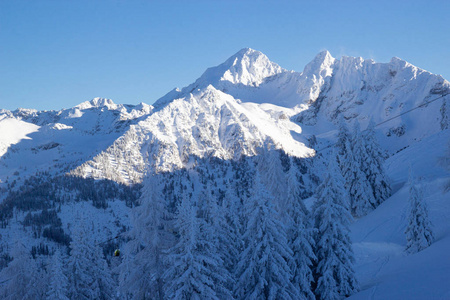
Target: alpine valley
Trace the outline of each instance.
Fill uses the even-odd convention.
[[[60,111],[37,111],[32,109],[0,110],[0,299],[273,299],[443,299],[450,299],[450,172],[450,82],[398,58],[386,63],[355,57],[334,58],[326,51],[320,53],[300,72],[285,70],[259,51],[246,47],[218,66],[209,68],[191,85],[170,91],[151,105],[143,103],[136,105],[115,104],[112,100],[99,98]],[[421,232],[428,242],[424,247],[413,244],[411,217],[416,201],[426,219],[432,238]],[[327,225],[340,234],[335,238],[340,241],[327,250],[322,237],[328,235]],[[328,261],[327,251],[337,252],[335,261]]]

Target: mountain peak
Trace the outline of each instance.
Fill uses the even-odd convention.
[[[232,56],[246,56],[255,54],[260,55],[265,55],[262,52],[255,50],[251,48],[245,47],[247,48],[243,48],[240,50],[234,55]]]
[[[333,59],[333,58],[328,50],[324,50],[320,52],[316,55],[315,59],[318,59],[323,61],[324,60],[329,59]]]
[[[335,58],[331,56],[330,52],[326,50],[324,50],[317,54],[313,60],[307,65],[305,67],[303,73],[306,74],[320,74],[324,71],[325,71],[326,75],[330,75],[332,71],[332,66],[334,63],[336,59]]]
[[[390,61],[390,64],[393,66],[399,66],[401,68],[409,67],[414,66],[408,62],[407,61],[402,59],[398,57],[392,57]]]
[[[261,52],[250,48],[243,48],[229,58],[223,63],[217,66],[209,68],[192,84],[180,90],[174,89],[156,101],[154,107],[160,107],[174,99],[186,96],[197,89],[205,88],[210,85],[217,89],[222,91],[232,89],[237,86],[250,86],[255,87],[260,85],[266,78],[286,71],[277,64],[270,61],[268,57]]]
[[[97,97],[89,101],[86,101],[74,107],[82,110],[85,109],[95,108],[106,107],[109,109],[116,109],[117,107],[117,105],[110,99],[109,99]]]
[[[243,48],[229,58],[223,63],[226,65],[231,66],[237,62],[248,61],[252,63],[262,62],[262,61],[271,63],[273,64],[265,54],[257,50],[255,50],[251,48]]]
[[[267,56],[260,52],[249,48],[244,48],[227,60],[223,65],[227,69],[222,76],[221,81],[228,81],[234,84],[239,84],[256,86],[260,84],[263,80],[265,78],[282,72],[283,70],[279,65],[270,61]]]
[[[270,61],[267,56],[260,52],[249,48],[243,48],[220,65],[207,69],[197,82],[200,83],[206,83],[215,85],[220,82],[228,82],[232,84],[238,84],[254,86],[258,85],[267,77],[280,73],[284,71],[279,65]]]

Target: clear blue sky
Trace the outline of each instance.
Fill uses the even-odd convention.
[[[450,1],[242,1],[47,1],[17,1],[0,1],[0,108],[11,109],[22,107],[42,110],[68,108],[95,97],[111,98],[117,103],[152,103],[174,87],[183,87],[198,78],[207,67],[218,65],[242,48],[248,47],[261,51],[284,68],[300,71],[320,50],[328,49],[335,58],[344,55],[372,58],[380,62],[387,62],[395,55],[431,72],[450,78]]]

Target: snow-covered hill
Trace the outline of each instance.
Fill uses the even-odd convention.
[[[450,176],[438,163],[438,158],[448,154],[450,109],[450,83],[438,75],[432,74],[398,58],[382,63],[351,57],[334,58],[326,51],[320,53],[300,72],[285,70],[256,50],[245,48],[218,66],[210,68],[192,84],[181,89],[174,89],[153,104],[126,105],[116,104],[111,100],[98,98],[61,111],[38,111],[30,109],[0,110],[0,255],[0,270],[7,264],[13,237],[22,235],[27,247],[38,247],[42,242],[54,248],[59,245],[70,246],[67,236],[75,233],[82,214],[96,220],[88,225],[97,241],[108,240],[107,245],[101,245],[106,251],[125,243],[125,233],[132,227],[141,185],[151,178],[149,174],[160,176],[164,182],[164,197],[174,206],[183,196],[200,197],[202,187],[210,182],[212,193],[221,199],[234,193],[244,202],[251,193],[251,183],[256,172],[263,174],[261,181],[277,200],[287,194],[286,182],[274,187],[273,173],[282,178],[295,166],[299,171],[298,182],[305,197],[312,195],[315,188],[329,171],[330,149],[322,150],[337,140],[338,119],[343,119],[351,127],[358,122],[364,130],[371,119],[377,124],[390,120],[376,127],[376,135],[388,158],[385,166],[393,188],[393,195],[372,212],[354,222],[351,227],[356,257],[356,271],[363,291],[353,296],[357,299],[378,298],[423,298],[427,295],[444,298],[450,296],[450,291],[446,286],[449,266],[436,256],[445,257],[449,250],[450,227],[445,220],[450,211],[442,186]],[[406,178],[409,164],[421,178],[437,240],[430,248],[418,254],[407,256],[404,252],[406,241],[403,236],[407,198]],[[434,295],[422,290],[420,283],[433,288]],[[124,237],[112,242],[107,239],[119,235]],[[147,186],[142,194],[151,194]],[[42,258],[48,253],[41,249]]]

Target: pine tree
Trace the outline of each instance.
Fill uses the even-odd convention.
[[[101,249],[97,242],[91,238],[91,235],[85,226],[84,221],[77,218],[77,224],[72,235],[72,241],[70,245],[71,250],[70,253],[68,274],[69,282],[69,297],[72,299],[110,299],[114,297],[114,287],[109,269],[105,260]]]
[[[340,168],[342,169],[343,167],[341,160],[342,157],[345,157],[345,154],[351,151],[350,143],[351,141],[351,135],[343,117],[341,113],[339,116],[338,131],[338,139],[336,143],[336,147],[338,148],[338,160]]]
[[[376,203],[375,207],[377,206],[391,196],[391,188],[388,179],[385,174],[384,167],[384,155],[376,138],[375,131],[375,124],[372,119],[364,133],[362,139],[365,149],[364,156],[362,160],[362,168],[371,187],[372,187],[373,193]]]
[[[235,274],[235,269],[239,258],[239,254],[242,250],[242,225],[239,217],[242,212],[241,208],[242,206],[239,200],[233,191],[231,187],[228,187],[225,193],[225,196],[223,200],[222,208],[224,212],[225,224],[224,228],[226,231],[226,245],[221,244],[221,246],[225,246],[227,253],[223,254],[224,265],[232,276]],[[235,280],[233,277],[233,283]]]
[[[275,205],[281,211],[285,209],[286,205],[287,204],[283,203],[285,199],[286,187],[285,173],[283,172],[283,168],[281,164],[279,151],[274,150],[270,151],[263,148],[263,152],[259,159],[258,169],[260,173],[265,175],[261,178],[262,182],[266,188],[278,201]]]
[[[428,218],[428,211],[426,203],[423,199],[422,193],[417,187],[411,170],[410,169],[409,188],[409,198],[410,206],[408,224],[405,232],[407,241],[406,251],[410,253],[415,253],[421,251],[431,245],[434,240],[431,223]]]
[[[0,279],[3,284],[0,296],[1,299],[33,299],[28,296],[36,291],[36,288],[33,283],[37,279],[32,277],[37,275],[37,266],[35,260],[32,258],[30,253],[22,243],[17,241],[15,243],[11,253],[13,259],[0,273]]]
[[[363,160],[367,160],[367,151],[360,131],[359,124],[356,122],[354,126],[353,137],[350,136],[343,120],[341,119],[337,145],[337,159],[340,170],[345,182],[345,188],[349,194],[350,202],[350,207],[352,215],[356,217],[362,217],[375,208],[378,204],[374,197],[374,193],[372,187],[367,179],[366,175],[363,171]]]
[[[288,175],[287,182],[288,189],[287,192],[287,217],[289,226],[288,235],[290,246],[293,252],[292,271],[293,275],[292,282],[299,290],[303,299],[316,299],[312,290],[313,277],[312,272],[313,261],[316,259],[313,249],[314,244],[313,231],[310,225],[309,214],[307,209],[303,203],[301,197],[301,187],[297,178],[298,176],[297,169],[291,158],[291,163]]]
[[[245,246],[237,266],[237,284],[235,290],[235,297],[239,299],[298,299],[300,296],[298,288],[291,283],[292,274],[288,264],[292,259],[293,251],[289,248],[286,233],[286,227],[277,219],[278,215],[273,203],[274,199],[265,189],[261,183],[259,175],[256,175],[253,187],[253,194],[249,200],[245,203],[245,212],[249,217],[243,237]]]
[[[163,299],[163,281],[162,277],[163,269],[163,250],[167,249],[170,238],[166,229],[168,214],[165,199],[162,193],[162,186],[159,175],[153,174],[145,178],[143,185],[141,198],[139,200],[139,206],[135,207],[132,217],[134,225],[130,235],[132,238],[125,248],[124,259],[120,267],[120,280],[121,292],[125,295],[138,299],[144,298],[150,295],[154,298],[159,299]]]
[[[339,299],[350,295],[357,291],[358,287],[353,268],[353,252],[351,246],[351,241],[349,235],[349,225],[351,220],[351,216],[348,210],[348,197],[346,192],[343,188],[343,180],[337,168],[334,158],[330,163],[329,168],[330,172],[316,191],[316,201],[312,209],[313,219],[317,230],[316,237],[316,246],[315,251],[317,258],[317,264],[315,270],[315,280],[316,286],[315,293],[318,299]]]
[[[201,210],[205,211],[201,217],[206,222],[205,231],[204,233],[214,247],[213,251],[218,254],[222,262],[222,275],[226,280],[225,284],[229,290],[234,286],[234,280],[231,275],[236,263],[236,258],[239,252],[238,251],[237,244],[239,237],[233,222],[229,224],[226,218],[227,208],[218,205],[218,200],[212,193],[210,185],[207,185],[199,197],[203,199],[204,206]],[[224,199],[223,204],[228,204],[229,200],[233,201],[233,199]],[[206,230],[210,230],[212,232],[206,232]]]
[[[42,266],[38,266],[35,262],[28,266],[28,271],[31,279],[26,290],[25,294],[22,299],[25,300],[43,299],[45,297],[47,278],[47,274],[46,270]]]
[[[191,204],[189,199],[186,195],[179,205],[175,221],[177,233],[179,238],[175,246],[169,249],[166,261],[168,267],[164,275],[166,281],[165,290],[165,298],[170,299],[216,299],[225,298],[229,295],[225,286],[226,279],[222,275],[222,267],[223,263],[220,257],[215,251],[215,246],[205,234],[211,232],[203,218],[197,218],[197,208]]]
[[[148,259],[148,257],[141,258],[142,251],[136,255],[136,244],[132,243],[127,243],[121,252],[123,259],[119,267],[119,284],[120,298],[129,299],[146,299],[151,298],[152,291],[148,289],[148,284],[153,284],[155,281],[155,270],[150,265],[145,263],[145,259]]]
[[[89,242],[86,237],[88,233],[84,230],[79,229],[73,232],[72,237],[70,256],[68,264],[69,268],[68,272],[69,276],[69,295],[71,299],[92,299],[99,296],[98,294],[92,294],[93,287],[91,286],[93,282],[96,282],[91,273],[92,266],[90,260]]]
[[[67,294],[68,292],[67,287],[68,289],[68,279],[64,272],[62,259],[60,250],[58,249],[54,254],[51,261],[50,277],[49,286],[46,295],[48,300],[68,300]]]
[[[98,284],[100,293],[100,297],[96,299],[106,300],[113,299],[116,294],[116,286],[112,278],[111,271],[108,266],[107,262],[103,256],[103,252],[98,242],[94,240],[94,245],[93,249],[94,251],[92,257],[92,262],[94,262],[94,276],[96,277]]]
[[[364,165],[363,161],[367,160],[367,153],[359,127],[357,122],[354,129],[353,138],[351,142],[354,147],[348,147],[349,151],[346,153],[345,162],[347,173],[343,174],[345,179],[345,186],[348,192],[350,199],[350,206],[353,216],[358,217],[362,217],[377,207],[378,204],[371,185],[366,175],[363,171]]]
[[[355,179],[354,172],[354,167],[361,167],[354,162],[353,150],[352,143],[353,141],[351,137],[347,127],[342,118],[341,119],[339,125],[338,140],[336,144],[337,150],[337,155],[338,165],[345,182],[345,186],[348,192]]]

